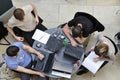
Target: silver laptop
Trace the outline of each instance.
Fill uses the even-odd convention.
[[[59,72],[63,72],[71,74],[73,70],[73,64],[71,64],[61,63],[55,60],[53,64],[53,65],[52,69]]]

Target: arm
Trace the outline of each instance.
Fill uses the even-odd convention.
[[[33,9],[33,11],[35,15],[35,19],[37,26],[39,22],[37,11],[37,10],[34,4],[31,3],[31,5]]]
[[[78,38],[75,38],[78,42],[84,44],[84,42],[85,42],[87,38],[83,37],[79,38],[81,37],[76,37]]]
[[[46,77],[45,76],[42,72],[35,71],[25,68],[21,66],[18,66],[17,71],[22,72],[29,74],[33,74],[38,75],[42,77]]]
[[[63,31],[70,41],[72,45],[72,46],[76,47],[77,45],[76,41],[71,37],[72,32],[70,28],[69,29],[68,24],[67,24],[63,27]]]
[[[10,34],[18,41],[24,41],[24,38],[23,37],[19,37],[14,34],[16,33],[14,33],[12,28],[8,26],[7,29]]]
[[[43,54],[42,54],[38,51],[31,47],[27,45],[24,45],[23,48],[29,52],[32,53],[36,54],[40,60],[43,60],[44,56]]]

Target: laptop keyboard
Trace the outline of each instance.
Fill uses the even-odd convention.
[[[44,65],[44,61],[40,61],[38,58],[36,65],[35,64],[35,69],[39,71],[42,71]]]
[[[59,34],[54,34],[51,36],[50,37],[47,43],[44,48],[53,52],[56,52],[61,49],[63,45],[63,41],[65,37],[61,34],[57,35]]]
[[[72,57],[78,59],[80,59],[84,51],[83,47],[80,46],[74,47],[70,44],[68,44],[65,49],[64,54]]]
[[[53,63],[52,65],[54,58],[54,53],[48,53],[44,51],[40,51],[43,55],[44,53],[44,59],[42,61],[40,60],[39,59],[36,55],[35,59],[35,63],[33,69],[38,71],[42,71],[46,73],[49,73],[52,68]]]

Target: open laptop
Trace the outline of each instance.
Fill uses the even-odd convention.
[[[61,63],[55,60],[53,64],[53,65],[52,69],[58,71],[62,72],[69,73],[71,74],[73,70],[73,64],[71,64]]]
[[[84,50],[83,46],[79,45],[77,47],[73,47],[71,44],[67,44],[66,48],[65,49],[64,54],[74,58],[76,59],[80,59],[84,51]]]
[[[39,71],[43,71],[45,73],[49,73],[52,69],[54,58],[54,53],[48,53],[44,51],[39,51],[43,54],[44,54],[45,57],[44,58],[42,61],[36,56],[34,62],[33,69]]]
[[[47,42],[44,48],[53,52],[57,52],[59,50],[63,47],[63,39],[53,36],[50,36],[50,37]]]
[[[71,78],[72,73],[73,69],[73,64],[68,64],[59,62],[55,60],[53,64],[52,71],[52,75],[59,76],[60,77]]]

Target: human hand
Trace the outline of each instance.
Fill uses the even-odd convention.
[[[92,46],[91,51],[94,51],[94,47],[93,48]]]
[[[78,67],[80,64],[80,60],[77,60],[75,64],[74,63],[74,67]]]
[[[35,17],[35,22],[37,26],[39,22],[39,21],[38,17]]]
[[[100,57],[96,57],[98,58],[94,58],[94,62],[96,62],[100,61]]]
[[[77,47],[78,44],[73,40],[72,39],[71,44],[73,47]]]
[[[14,38],[18,41],[22,41],[20,42],[24,41],[24,37],[15,36],[17,37]]]
[[[42,61],[44,59],[44,55],[40,53],[38,54],[38,58]]]
[[[38,72],[37,74],[42,77],[45,77],[45,74],[42,72]]]

